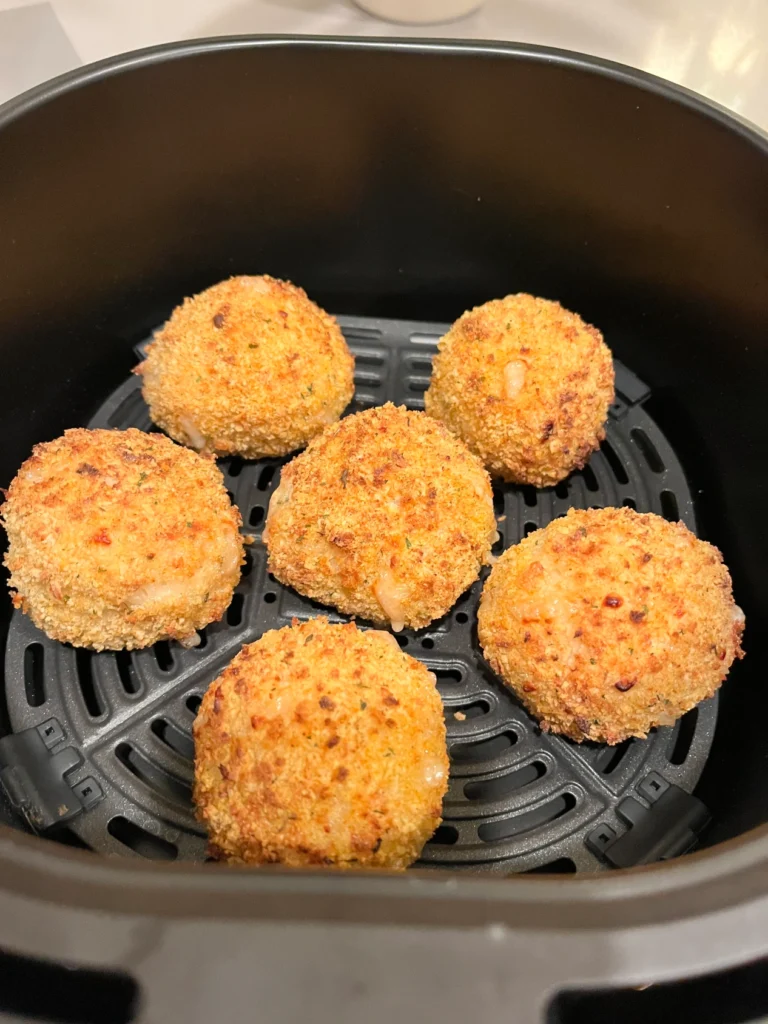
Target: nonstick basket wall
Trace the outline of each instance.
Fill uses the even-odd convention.
[[[74,794],[68,841],[129,854],[106,859],[3,829],[0,833],[0,950],[127,969],[143,990],[147,1019],[210,1019],[226,990],[227,1005],[268,1005],[290,1019],[298,998],[311,999],[318,1019],[389,1020],[416,999],[446,1020],[481,1015],[535,1020],[554,991],[571,986],[638,983],[724,967],[768,952],[768,839],[760,829],[768,802],[765,671],[768,552],[764,396],[768,387],[768,145],[760,134],[693,96],[637,73],[572,55],[519,46],[255,39],[193,44],[118,59],[39,89],[0,111],[0,482],[7,483],[35,443],[99,416],[142,417],[125,384],[139,345],[180,299],[229,274],[267,272],[295,280],[342,320],[360,355],[358,398],[419,400],[436,327],[490,297],[521,290],[557,299],[601,328],[617,359],[620,403],[612,410],[607,448],[561,492],[497,491],[507,545],[572,504],[634,503],[685,520],[722,549],[747,618],[746,657],[721,690],[714,734],[714,703],[652,741],[611,752],[543,740],[477,659],[471,631],[472,595],[436,628],[405,636],[409,649],[440,670],[455,760],[445,831],[424,853],[428,870],[393,878],[243,872],[186,863],[203,852],[187,803],[190,705],[230,646],[289,615],[314,611],[267,580],[258,545],[229,620],[211,630],[203,652],[156,651],[123,660],[58,650],[3,611],[8,657],[0,732],[21,736],[32,780]],[[227,478],[254,531],[280,467],[230,464]],[[653,848],[619,846],[665,798],[675,800],[678,834]],[[569,876],[569,869],[633,863],[682,852],[699,833],[707,851],[650,868]],[[113,819],[122,818],[159,840],[172,864],[148,863],[140,834]],[[339,1007],[348,976],[365,981]],[[554,867],[566,873],[533,879],[524,872]],[[541,828],[552,830],[549,849],[535,846]],[[8,808],[7,819],[23,829],[24,818]],[[317,923],[334,921],[318,943]]]

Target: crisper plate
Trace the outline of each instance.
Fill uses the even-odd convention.
[[[219,461],[229,490],[242,512],[244,532],[255,535],[234,599],[222,621],[203,630],[201,646],[190,651],[164,641],[140,652],[96,653],[51,641],[20,613],[13,614],[6,651],[6,700],[14,732],[35,729],[44,742],[28,770],[44,792],[50,775],[68,785],[73,797],[64,818],[69,838],[102,853],[200,861],[206,857],[206,838],[192,811],[192,722],[205,689],[241,647],[271,629],[321,613],[338,622],[343,618],[283,586],[268,574],[261,534],[269,501],[286,458],[246,462],[236,457]],[[696,836],[680,824],[694,805],[692,817],[701,824],[707,811],[684,793],[692,791],[705,765],[716,721],[717,698],[705,702],[671,728],[658,728],[645,740],[632,739],[612,748],[546,735],[484,663],[476,637],[476,613],[482,578],[462,597],[448,615],[425,629],[398,634],[399,644],[435,672],[445,708],[451,769],[443,823],[426,847],[419,865],[508,872],[597,870],[610,864],[662,857],[688,849]],[[650,390],[617,361],[615,402],[610,411],[606,441],[585,468],[552,489],[495,484],[494,501],[501,536],[496,553],[574,507],[631,506],[696,526],[690,490],[672,448],[642,407]],[[421,410],[437,340],[446,325],[361,318],[338,317],[356,359],[354,411],[389,401]],[[138,378],[130,377],[107,399],[88,426],[151,429]],[[681,797],[680,813],[653,814],[657,794]],[[631,834],[639,842],[611,857],[611,846]]]

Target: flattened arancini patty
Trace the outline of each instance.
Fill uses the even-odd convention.
[[[164,638],[194,644],[197,630],[221,618],[232,598],[243,560],[240,513],[231,503],[217,465],[159,434],[147,434],[135,429],[123,431],[72,429],[54,441],[37,445],[10,485],[1,513],[10,544],[5,558],[14,605],[24,611],[50,638],[98,650],[144,648]]]
[[[541,487],[555,485],[575,469],[583,467],[604,438],[608,409],[614,399],[614,372],[611,354],[598,330],[555,302],[522,293],[491,301],[463,314],[439,343],[430,386],[425,395],[426,412],[443,422],[479,456],[491,474],[509,481]]]
[[[238,454],[247,459],[284,455],[303,447],[329,424],[337,420],[352,398],[354,361],[336,321],[308,298],[305,292],[295,285],[265,275],[233,277],[183,301],[147,348],[146,360],[135,370],[143,377],[143,394],[154,422],[176,440],[199,451],[221,455]]]
[[[497,536],[490,479],[477,458],[439,423],[425,415],[388,404],[348,417],[330,428],[282,470],[280,484],[272,496],[264,538],[269,554],[269,567],[276,577],[302,594],[345,613],[398,629],[408,626],[418,629],[445,614],[488,562],[491,547]]]
[[[492,667],[545,728],[579,741],[586,739],[615,744],[631,736],[644,737],[653,726],[668,725],[718,689],[741,650],[744,615],[733,599],[730,575],[717,548],[696,538],[683,524],[624,508],[572,510],[503,553],[484,586],[478,618],[480,644]]]
[[[227,862],[403,869],[413,862],[440,822],[448,772],[443,710],[433,675],[420,663],[400,650],[391,634],[359,630],[354,624],[332,625],[320,618],[269,632],[242,650],[207,691],[195,722],[195,798],[200,818],[208,829],[211,853]]]

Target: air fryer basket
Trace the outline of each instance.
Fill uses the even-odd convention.
[[[272,627],[322,610],[269,579],[258,535],[281,462],[221,463],[256,545],[230,611],[196,652],[165,645],[131,655],[92,655],[52,643],[6,605],[5,699],[0,709],[0,763],[8,824],[29,828],[123,858],[109,860],[2,828],[0,838],[0,948],[80,964],[121,966],[140,982],[145,1019],[209,1019],[226,992],[232,1006],[258,997],[276,1019],[292,1019],[310,999],[320,1019],[383,1019],[424,997],[424,1011],[449,1018],[506,1013],[513,997],[517,1020],[537,1019],[552,992],[574,986],[636,983],[707,971],[768,953],[768,839],[765,835],[766,769],[763,614],[766,604],[762,398],[768,379],[768,144],[758,133],[697,98],[638,73],[577,56],[525,47],[242,38],[164,48],[106,62],[36,90],[0,111],[0,345],[3,349],[1,483],[8,481],[33,444],[75,424],[150,427],[131,367],[142,342],[183,296],[231,273],[264,271],[294,279],[339,318],[357,357],[356,408],[392,399],[419,408],[440,327],[474,303],[518,289],[556,298],[601,327],[617,359],[617,395],[603,449],[563,486],[541,492],[505,486],[494,491],[505,546],[573,506],[628,504],[682,520],[722,548],[747,618],[747,659],[732,672],[719,697],[653,737],[611,749],[544,737],[482,664],[473,630],[477,585],[445,619],[400,641],[437,671],[446,710],[453,771],[443,827],[426,849],[420,868],[401,877],[241,871],[187,862],[204,859],[204,841],[189,808],[191,723],[198,696],[238,646]],[[701,839],[704,853],[670,862]],[[608,872],[661,859],[663,866]]]

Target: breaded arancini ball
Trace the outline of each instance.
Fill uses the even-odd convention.
[[[449,769],[442,704],[432,674],[421,663],[402,652],[391,635],[375,631],[361,632],[354,624],[332,625],[323,617],[269,632],[242,650],[206,692],[195,722],[195,799],[200,819],[208,829],[211,854],[231,862],[403,869],[413,862],[440,822]]]
[[[216,465],[157,433],[71,429],[54,441],[37,445],[11,484],[1,514],[10,543],[5,559],[14,606],[23,610],[52,639],[98,650],[144,648],[162,639],[176,639],[191,645],[199,641],[195,631],[220,618],[230,603],[243,560],[239,510],[232,506]]]
[[[731,578],[717,548],[696,538],[683,524],[624,508],[573,510],[503,553],[484,586],[478,617],[479,639],[489,663],[547,731],[562,733],[577,741],[586,739],[615,744],[631,736],[644,737],[653,726],[668,725],[718,689],[741,650],[744,616],[733,600]]]
[[[507,481],[544,487],[556,484],[573,470],[583,467],[605,437],[604,427],[609,407],[614,399],[614,373],[612,357],[598,330],[557,303],[522,293],[491,301],[461,315],[438,345],[430,386],[425,395],[426,411],[449,426],[481,458],[490,473]]]
[[[248,459],[283,455],[299,449],[341,415],[353,396],[354,361],[335,319],[314,304],[300,287],[265,275],[232,277],[183,302],[147,347],[146,360],[135,370],[143,376],[143,394],[154,422],[176,440],[206,453],[238,454]]]
[[[406,625],[418,629],[445,614],[488,562],[492,543],[497,537],[490,480],[478,459],[440,424],[423,414],[388,404],[350,416],[330,428],[282,470],[280,485],[272,495],[264,538],[269,554],[269,567],[276,577],[302,594],[347,613],[400,630]]]

